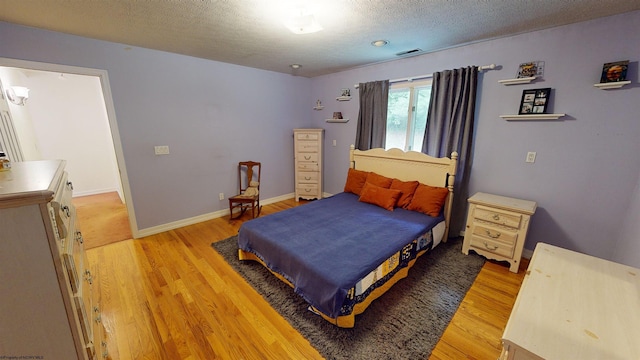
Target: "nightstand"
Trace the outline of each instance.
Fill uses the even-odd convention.
[[[462,252],[467,255],[470,249],[487,258],[496,260],[510,262],[510,272],[517,273],[531,217],[535,212],[537,206],[536,202],[479,192],[468,199],[469,206]]]

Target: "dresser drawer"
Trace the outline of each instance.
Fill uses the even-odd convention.
[[[513,213],[507,213],[498,211],[494,209],[483,207],[479,205],[475,207],[474,215],[473,213],[474,218],[480,219],[489,222],[514,228],[519,228],[521,223],[522,215]]]
[[[516,243],[518,233],[516,232],[498,228],[475,222],[472,226],[472,235],[487,238],[493,241],[500,241],[512,245]]]
[[[297,191],[299,194],[299,196],[313,196],[315,197],[319,196],[319,189],[317,185],[313,184],[301,184],[297,186]]]
[[[300,154],[297,159],[299,163],[300,162],[312,162],[317,163],[319,159],[319,155],[316,153],[302,153],[304,154]]]
[[[51,201],[51,205],[54,210],[54,215],[60,239],[65,238],[69,235],[70,227],[70,221],[75,215],[75,208],[72,203],[72,186],[67,177],[67,173],[65,172],[57,189],[54,200]]]
[[[502,256],[509,258],[513,256],[514,252],[514,244],[510,244],[492,240],[485,237],[483,237],[472,235],[471,238],[470,245],[471,247],[486,251]]]
[[[297,148],[298,152],[305,153],[318,153],[319,151],[319,145],[317,141],[302,141],[297,144]]]
[[[298,173],[298,183],[301,184],[317,184],[319,179],[319,173],[317,172],[302,172],[302,171]]]
[[[296,139],[299,140],[303,141],[308,140],[319,140],[320,138],[320,133],[316,132],[312,132],[308,133],[304,132],[296,132]]]
[[[297,162],[297,170],[300,171],[304,171],[315,172],[319,171],[319,166],[317,162]]]

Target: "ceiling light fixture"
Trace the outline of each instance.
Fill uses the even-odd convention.
[[[377,40],[372,42],[371,41],[371,45],[377,47],[381,47],[386,45],[389,44],[389,41],[385,40]]]
[[[314,33],[323,30],[322,26],[318,23],[313,14],[309,11],[305,9],[301,8],[292,11],[285,21],[284,24],[290,31],[296,34],[303,34]]]
[[[294,69],[298,69],[302,67],[302,65],[298,64],[291,64],[290,67]]]

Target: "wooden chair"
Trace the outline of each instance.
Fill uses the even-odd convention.
[[[259,216],[261,209],[259,197],[260,180],[261,172],[261,162],[246,161],[244,162],[239,162],[238,168],[239,194],[229,198],[230,220],[236,219],[242,216],[248,208],[251,208],[252,218]],[[234,208],[240,208],[239,214],[234,217]],[[257,215],[255,212],[257,207]]]

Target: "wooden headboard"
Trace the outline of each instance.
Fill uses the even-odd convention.
[[[387,177],[394,178],[404,181],[416,180],[427,185],[439,187],[447,187],[449,192],[444,209],[446,228],[443,241],[447,241],[454,191],[454,181],[456,172],[458,153],[453,151],[450,158],[435,158],[419,152],[411,151],[406,152],[395,148],[388,150],[378,148],[364,151],[356,150],[352,144],[350,150],[350,167],[358,170],[374,172]]]

